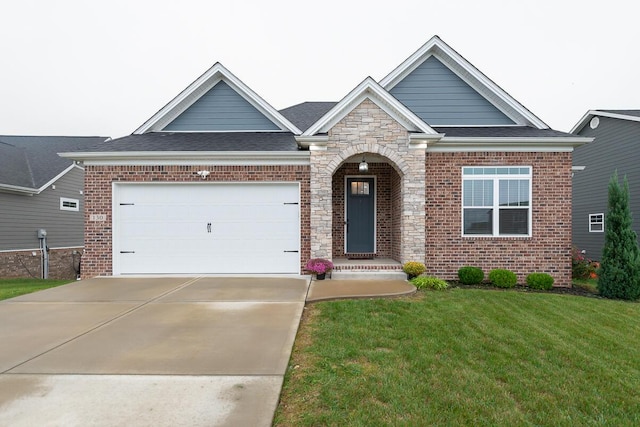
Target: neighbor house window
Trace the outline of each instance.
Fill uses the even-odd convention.
[[[79,200],[75,199],[65,198],[60,198],[60,210],[75,211],[79,211]]]
[[[463,235],[468,236],[531,236],[531,166],[521,167],[463,167],[462,172],[463,187],[462,192],[462,211]]]
[[[604,216],[603,212],[598,214],[589,214],[589,232],[603,232],[604,230]]]

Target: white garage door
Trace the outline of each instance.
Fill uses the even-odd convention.
[[[297,183],[263,183],[137,184],[119,183],[114,187],[114,274],[287,273],[299,273],[300,261],[299,187]]]

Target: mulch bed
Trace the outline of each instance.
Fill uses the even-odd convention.
[[[495,287],[489,284],[477,285],[465,285],[459,282],[449,282],[451,288],[476,289],[488,290],[507,291],[529,292],[538,293],[547,293],[567,295],[580,296],[594,298],[603,298],[602,296],[580,287],[575,286],[571,287],[553,287],[550,291],[531,289],[525,286],[517,285],[514,288],[506,289]]]

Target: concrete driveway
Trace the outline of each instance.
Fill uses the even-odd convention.
[[[270,426],[309,286],[305,278],[231,278],[211,277],[189,278],[164,277],[160,278],[95,278],[0,302],[0,425],[23,426],[116,426]]]

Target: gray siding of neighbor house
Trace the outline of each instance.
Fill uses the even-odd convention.
[[[222,80],[212,88],[164,128],[163,131],[238,131],[261,130],[280,130],[277,126]]]
[[[395,86],[390,90],[391,94],[427,123],[432,126],[457,125],[511,125],[515,123],[510,119],[437,59],[431,56]]]
[[[37,195],[30,196],[21,194],[0,192],[0,251],[34,249],[39,248],[39,241],[35,230],[42,228],[47,230],[47,243],[50,248],[71,247],[83,247],[84,218],[83,213],[84,204],[83,195],[79,193],[83,188],[83,171],[78,168],[74,168],[54,183],[55,189],[49,187]],[[60,210],[60,197],[79,200],[79,211],[70,211]]]
[[[579,133],[580,136],[595,137],[595,142],[576,148],[573,154],[573,166],[587,166],[584,171],[575,171],[573,179],[573,213],[572,228],[574,245],[582,250],[586,250],[586,256],[594,260],[600,260],[604,243],[604,233],[589,232],[589,214],[605,213],[605,230],[607,225],[608,183],[613,173],[617,170],[620,182],[627,176],[630,192],[630,208],[633,218],[633,228],[640,235],[640,123],[604,117],[599,117],[600,123],[596,129],[591,129],[588,123]]]

